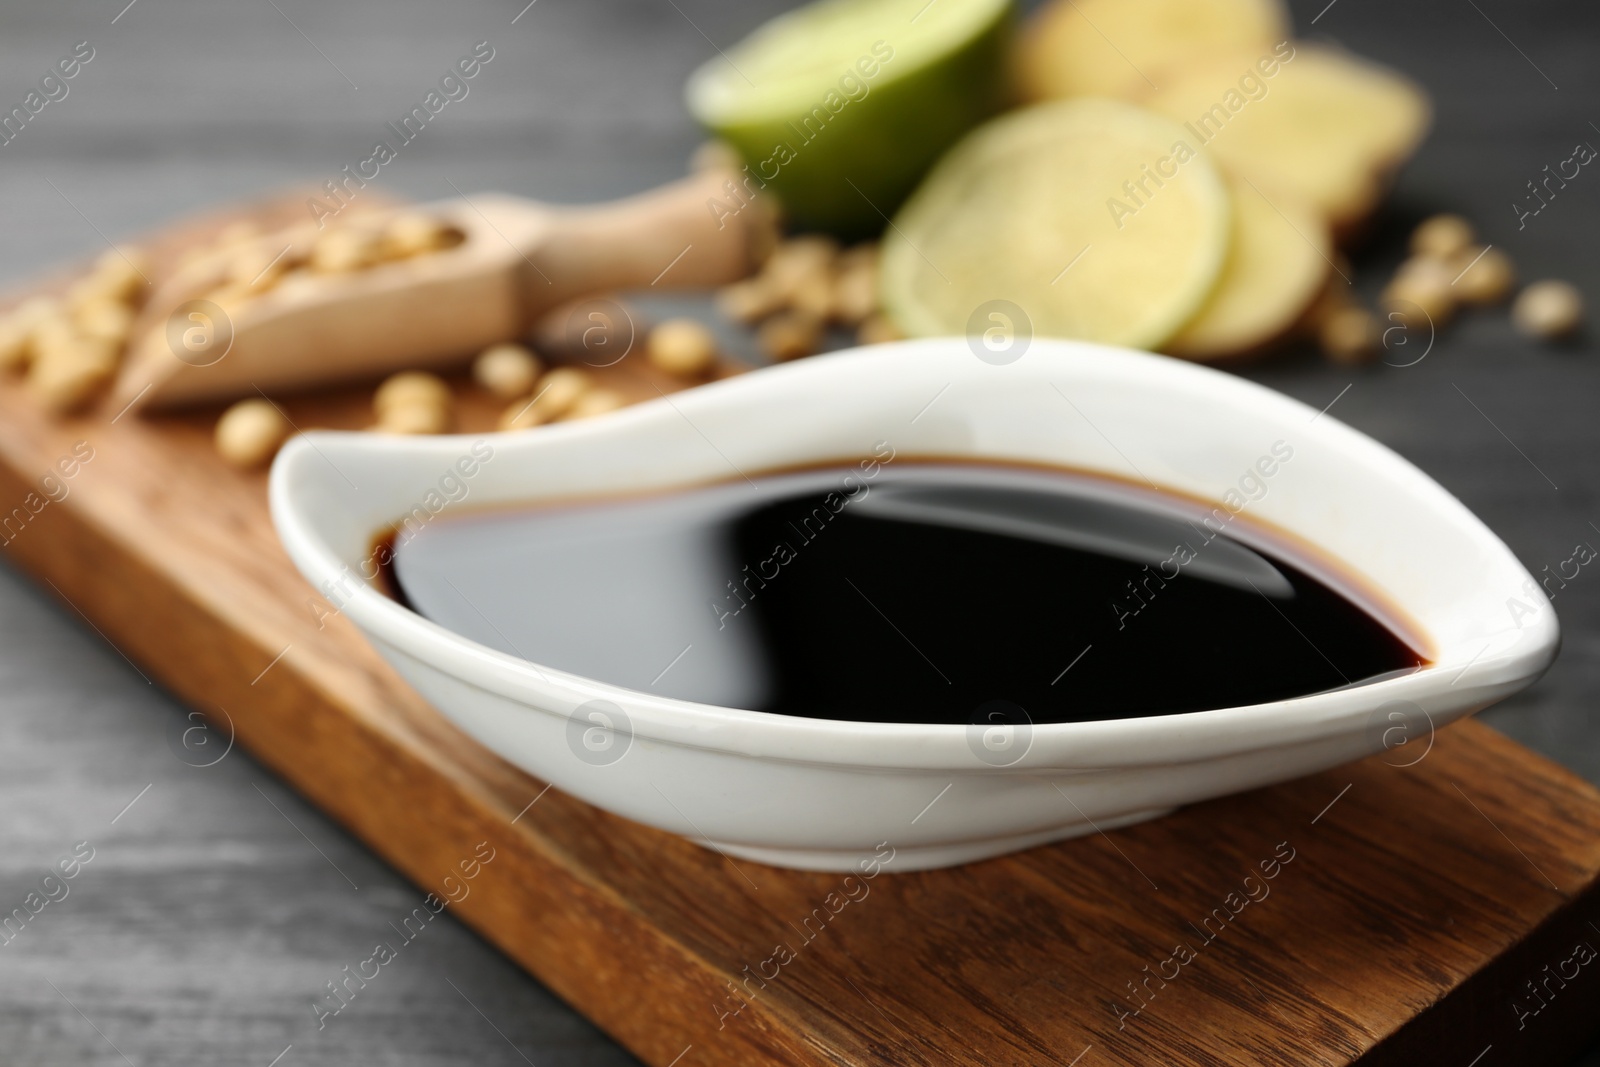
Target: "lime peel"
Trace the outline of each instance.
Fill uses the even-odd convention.
[[[702,65],[686,84],[686,102],[696,118],[740,153],[746,164],[739,189],[732,190],[724,209],[735,212],[750,195],[770,188],[796,225],[852,237],[876,233],[941,153],[970,128],[1000,108],[1003,97],[1003,58],[1010,26],[1010,0],[822,0],[770,21],[741,43]]]

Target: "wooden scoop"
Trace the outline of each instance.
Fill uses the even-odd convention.
[[[752,272],[773,236],[771,218],[758,203],[736,213],[716,209],[731,175],[712,171],[620,202],[574,210],[499,194],[486,194],[405,209],[439,218],[465,236],[456,246],[343,273],[292,273],[278,286],[239,301],[206,301],[222,282],[220,260],[193,262],[159,285],[141,315],[132,348],[108,402],[114,409],[171,407],[307,388],[411,368],[435,368],[460,363],[491,343],[523,336],[542,313],[579,297],[630,288],[709,287],[737,280]],[[304,258],[320,234],[309,224],[254,242],[264,261],[279,253]]]

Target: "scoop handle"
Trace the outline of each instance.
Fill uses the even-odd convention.
[[[776,239],[775,214],[769,198],[739,184],[741,176],[726,170],[709,170],[642,194],[600,206],[557,211],[528,258],[527,284],[532,306],[548,306],[581,296],[627,289],[662,288],[706,288],[734,282],[752,272]]]

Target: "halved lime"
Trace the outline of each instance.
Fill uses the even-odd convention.
[[[1220,275],[1230,240],[1230,197],[1211,161],[1196,151],[1179,124],[1134,106],[1110,100],[1082,99],[1040,105],[998,118],[970,134],[942,160],[898,215],[883,241],[882,284],[886,309],[899,327],[910,336],[963,334],[975,312],[992,301],[1010,301],[1027,317],[1033,334],[1149,348],[1159,347],[1196,313]]]
[[[823,0],[774,19],[694,72],[685,88],[688,106],[697,119],[738,150],[747,164],[742,195],[766,188],[776,195],[796,225],[852,237],[877,233],[944,149],[1003,104],[1004,53],[1011,12],[1010,0]],[[731,196],[727,208],[737,210],[740,204]]]

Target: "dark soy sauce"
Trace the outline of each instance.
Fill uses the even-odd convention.
[[[901,460],[778,474],[662,494],[441,517],[395,534],[390,592],[424,616],[482,644],[545,665],[630,688],[711,704],[810,717],[880,722],[967,723],[991,700],[1016,704],[1036,723],[1148,716],[1255,704],[1347,686],[1414,669],[1425,659],[1331,573],[1245,519],[1180,498],[1071,473],[999,466]]]

